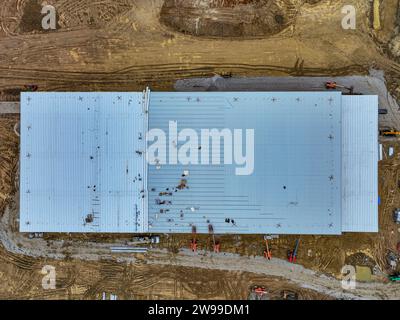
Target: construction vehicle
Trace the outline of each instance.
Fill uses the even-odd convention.
[[[271,260],[272,256],[272,251],[269,246],[268,241],[268,239],[264,237],[265,241],[265,245],[266,245],[264,252],[264,257],[269,260]]]
[[[289,290],[285,290],[281,291],[281,298],[284,300],[298,300],[298,294],[296,292]]]
[[[379,133],[382,136],[392,137],[400,135],[400,132],[394,129],[382,129],[384,130],[380,130]]]
[[[255,285],[257,286],[252,286],[250,289],[250,293],[248,299],[249,300],[269,300],[268,293],[265,287]]]
[[[131,242],[128,242],[128,245],[147,244],[145,243],[152,244],[158,244],[160,241],[160,237],[157,235],[153,235],[155,236],[142,236],[138,237],[138,236],[133,237]]]
[[[214,75],[216,76],[219,76],[223,78],[232,78],[233,75],[232,72],[228,71],[223,71],[219,73],[215,73],[214,71]]]
[[[197,230],[196,226],[192,226],[192,239],[190,245],[190,247],[193,252],[196,252],[197,250]]]
[[[400,273],[396,273],[392,275],[391,275],[388,277],[391,282],[400,282]]]
[[[391,268],[392,270],[396,270],[399,258],[398,260],[398,258],[397,254],[391,251],[389,251],[386,257],[387,263]]]
[[[300,239],[297,239],[296,242],[295,247],[293,251],[288,251],[288,261],[291,263],[295,263],[297,258],[298,249],[300,241]]]
[[[30,85],[26,85],[24,86],[25,90],[26,91],[30,92],[34,92],[38,90],[38,86],[37,85],[29,84]]]
[[[33,233],[29,233],[28,238],[30,239],[39,238],[43,238],[43,233],[40,233],[37,232]]]
[[[215,253],[219,253],[220,251],[220,240],[216,240],[215,237],[213,226],[212,224],[209,224],[208,227],[209,234],[212,236],[213,244],[213,249]]]
[[[348,90],[350,95],[354,94],[354,87],[352,86],[348,87],[341,85],[338,84],[334,81],[329,81],[325,83],[325,88],[329,90],[334,90],[340,88],[342,88]]]

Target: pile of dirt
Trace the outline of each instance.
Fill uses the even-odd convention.
[[[376,263],[373,259],[364,253],[360,252],[355,253],[345,258],[345,264],[356,266],[363,266],[368,267],[372,270],[375,267]]]
[[[63,28],[74,28],[82,26],[101,27],[109,23],[118,16],[132,9],[132,1],[128,0],[109,0],[97,2],[90,0],[83,0],[79,1],[79,5],[72,6],[70,0],[66,0],[62,1],[59,1],[54,5],[59,13],[59,25]]]
[[[132,1],[128,0],[113,0],[97,2],[95,3],[89,0],[79,1],[79,5],[71,5],[70,1],[50,1],[49,4],[54,6],[56,10],[57,29],[68,28],[78,28],[84,26],[97,27],[101,27],[112,21],[116,17],[132,9]],[[43,30],[42,25],[42,20],[45,15],[41,14],[42,8],[42,2],[38,0],[24,0],[21,7],[22,9],[19,30],[22,33],[28,33],[49,32],[49,30]]]
[[[293,23],[297,12],[296,6],[294,0],[232,0],[228,1],[214,0],[166,0],[162,8],[160,15],[161,22],[179,32],[199,36],[224,37],[252,37],[269,36],[280,32]]]
[[[34,31],[43,31],[41,21],[42,21],[42,17],[41,13],[42,7],[39,2],[38,0],[31,0],[27,2],[26,1],[24,8],[23,7],[23,12],[20,23],[20,31],[23,33],[28,33]]]

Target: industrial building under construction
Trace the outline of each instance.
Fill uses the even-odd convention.
[[[191,233],[194,226],[199,233],[208,233],[209,225],[217,234],[340,234],[344,232],[378,232],[378,96],[358,95],[343,95],[339,92],[208,92],[201,93],[146,92],[84,93],[25,93],[21,95],[20,232],[177,233]],[[203,128],[221,133],[221,141],[232,145],[233,151],[217,153],[215,140],[207,144],[201,138]],[[148,146],[152,143],[159,143],[154,161],[149,161]],[[254,151],[248,163],[237,161],[238,148],[241,161],[246,153]],[[252,132],[253,140],[247,140],[246,132]],[[181,138],[192,135],[190,142]],[[171,126],[179,133],[171,133]],[[179,154],[189,161],[181,161]],[[162,150],[163,139],[167,147]]]

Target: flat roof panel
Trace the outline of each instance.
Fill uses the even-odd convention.
[[[343,224],[342,228],[344,232],[378,232],[378,96],[343,96],[343,125],[342,129],[343,143],[343,169],[342,167],[343,183],[342,196]]]
[[[293,234],[341,234],[341,94],[336,92],[312,93],[299,92],[293,93],[224,93],[208,92],[204,93],[151,93],[150,106],[149,128],[157,128],[168,132],[168,121],[177,121],[178,131],[185,128],[193,128],[200,135],[201,129],[243,129],[253,129],[255,137],[254,174],[238,177],[235,165],[173,165],[149,166],[149,230],[156,232],[189,233],[193,224],[199,233],[208,233],[208,225],[212,223],[215,233],[270,233]],[[177,188],[185,171],[190,172],[186,178],[188,188],[181,190]],[[182,147],[178,140],[177,149]]]
[[[144,141],[139,139],[139,133],[144,131],[143,122],[145,115],[141,105],[143,97],[141,93],[81,93],[22,93],[21,98],[21,162],[20,205],[20,231],[25,232],[135,232],[144,231],[147,225],[143,225],[144,210],[141,191],[144,185],[137,177],[144,176],[144,158],[134,151],[145,148]]]

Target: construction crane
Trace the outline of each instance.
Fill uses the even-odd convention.
[[[269,247],[268,241],[268,237],[265,236],[264,239],[265,239],[265,243],[266,247],[264,251],[264,257],[268,259],[269,260],[271,260],[272,256],[272,251]]]
[[[197,250],[197,230],[196,226],[192,226],[192,239],[190,245],[190,247],[193,252],[196,252]]]
[[[288,254],[288,261],[292,263],[295,263],[296,261],[298,249],[300,241],[300,239],[297,239],[296,242],[295,247],[293,251],[289,251]]]
[[[212,224],[209,224],[208,227],[209,234],[212,236],[213,244],[213,248],[215,253],[219,253],[220,251],[220,241],[215,239],[214,231],[213,226]]]

